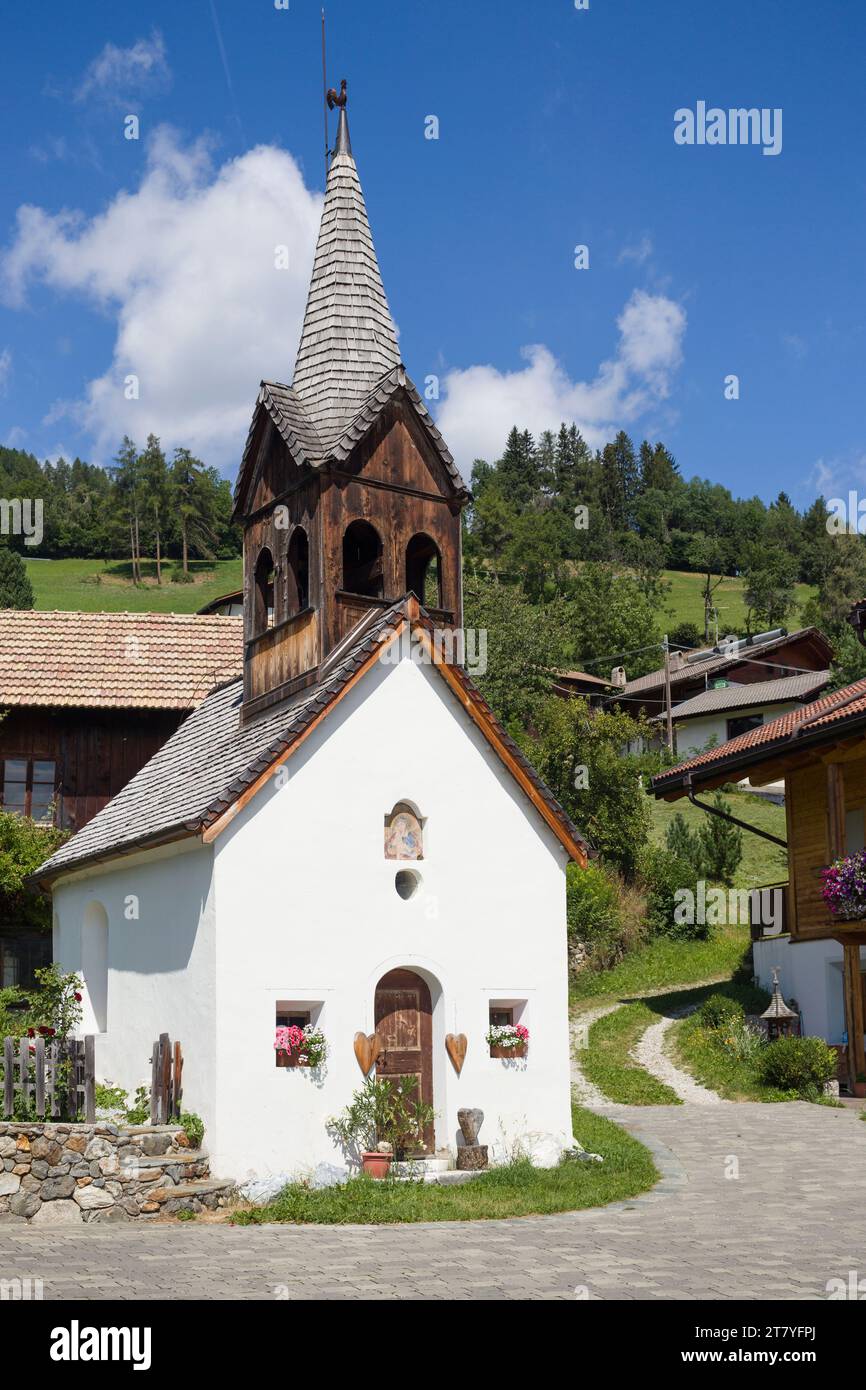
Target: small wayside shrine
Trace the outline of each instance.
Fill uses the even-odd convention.
[[[42,866],[37,876],[54,890],[55,960],[84,976],[85,1031],[94,1033],[97,1074],[132,1091],[148,1081],[150,1048],[163,1033],[183,1045],[184,1102],[203,1117],[214,1172],[236,1179],[345,1172],[359,1157],[332,1126],[373,1079],[407,1087],[425,1109],[410,1147],[432,1174],[523,1154],[548,1165],[572,1148],[565,869],[570,860],[585,866],[590,848],[470,679],[462,658],[461,512],[469,497],[451,455],[401,362],[341,104],[293,383],[262,382],[240,467],[234,512],[244,532],[244,675],[219,684],[114,800]],[[395,1154],[409,1142],[394,1132]]]
[[[376,615],[407,593],[415,594],[435,622],[461,627],[461,511],[469,496],[447,447],[403,365],[379,269],[350,140],[345,102],[329,167],[323,212],[292,385],[262,381],[236,486],[235,517],[244,527],[245,718],[319,680],[323,663],[365,616]]]

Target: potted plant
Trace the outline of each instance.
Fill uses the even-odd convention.
[[[496,1058],[522,1058],[526,1056],[529,1039],[529,1030],[522,1024],[515,1025],[491,1025],[488,1030],[486,1038],[490,1051],[490,1056]]]
[[[859,1072],[855,1079],[852,1088],[853,1095],[858,1098],[866,1098],[866,1074]]]
[[[417,1082],[414,1077],[386,1078],[368,1077],[341,1115],[329,1121],[329,1129],[346,1151],[358,1161],[363,1172],[375,1178],[387,1177],[393,1159],[402,1160],[412,1149],[423,1145],[424,1130],[434,1117],[434,1109],[417,1097]]]
[[[843,920],[856,920],[866,917],[866,848],[838,859],[822,871],[822,894],[824,901],[832,915]]]
[[[276,1027],[274,1045],[277,1055],[278,1065],[289,1067],[316,1067],[323,1062],[327,1054],[327,1043],[324,1035],[319,1027],[309,1024],[302,1028],[296,1025],[282,1026]]]

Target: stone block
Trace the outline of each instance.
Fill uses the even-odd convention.
[[[76,1180],[70,1175],[46,1179],[42,1184],[39,1194],[44,1202],[68,1198],[72,1196],[76,1188]]]
[[[9,1210],[15,1214],[29,1218],[33,1217],[41,1208],[42,1204],[40,1199],[34,1192],[21,1191],[10,1199]]]
[[[4,1172],[0,1177],[0,1196],[8,1196],[17,1193],[21,1186],[21,1178],[18,1174]]]
[[[103,1189],[92,1184],[84,1187],[77,1187],[74,1193],[74,1200],[82,1209],[88,1211],[108,1207],[114,1205],[114,1199],[111,1194]]]
[[[83,1218],[81,1211],[74,1201],[68,1200],[57,1200],[41,1206],[32,1218],[33,1224],[38,1226],[55,1225],[80,1224]]]

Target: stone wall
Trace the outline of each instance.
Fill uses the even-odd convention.
[[[16,1218],[40,1225],[153,1218],[185,1208],[195,1210],[224,1204],[231,1185],[209,1182],[207,1154],[191,1150],[184,1131],[174,1126],[143,1126],[120,1129],[109,1123],[84,1124],[0,1122],[0,1222]]]

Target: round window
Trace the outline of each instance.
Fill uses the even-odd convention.
[[[395,888],[398,895],[402,900],[407,900],[414,896],[420,887],[421,879],[420,874],[412,870],[399,870],[395,877]]]

